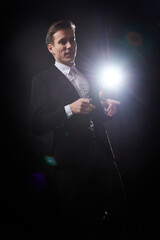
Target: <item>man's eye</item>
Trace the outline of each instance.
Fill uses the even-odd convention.
[[[69,42],[74,43],[75,41],[75,39],[71,39],[71,41]]]
[[[60,44],[65,45],[67,43],[65,42],[67,41],[63,40],[59,42]]]

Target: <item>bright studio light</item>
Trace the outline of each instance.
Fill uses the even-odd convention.
[[[100,81],[101,87],[109,89],[118,89],[120,86],[122,82],[123,77],[122,70],[120,67],[114,66],[109,66],[105,67],[105,68],[101,70],[100,77]]]

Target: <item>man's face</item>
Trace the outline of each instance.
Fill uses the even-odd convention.
[[[76,58],[77,46],[74,32],[70,29],[63,29],[65,30],[60,30],[55,33],[54,36],[54,43],[48,45],[48,49],[53,55],[56,61],[63,64],[70,66],[71,66],[74,64],[75,56]]]

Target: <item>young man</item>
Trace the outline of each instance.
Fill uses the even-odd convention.
[[[116,109],[120,102],[113,100],[104,98],[102,92],[98,90],[94,82],[92,76],[86,75],[76,66],[75,61],[77,51],[77,47],[75,33],[75,25],[70,21],[66,20],[62,20],[52,24],[47,33],[46,38],[46,44],[49,51],[53,56],[55,60],[55,64],[49,69],[35,76],[33,80],[32,97],[32,130],[37,135],[42,135],[52,131],[53,135],[53,150],[52,154],[56,162],[56,180],[57,192],[54,197],[58,199],[58,213],[57,222],[61,226],[72,226],[73,224],[80,227],[85,226],[99,226],[106,219],[108,226],[108,233],[112,226],[116,229],[124,217],[126,208],[126,199],[121,179],[110,148],[109,139],[107,138],[105,129],[103,125],[105,121],[116,113]]]

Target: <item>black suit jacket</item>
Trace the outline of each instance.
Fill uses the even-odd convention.
[[[89,129],[91,119],[94,123],[94,127],[96,138],[101,145],[105,148],[106,152],[108,158],[112,158],[112,155],[108,139],[107,138],[103,124],[106,119],[106,116],[100,103],[98,96],[98,89],[94,85],[90,83],[91,89],[90,97],[91,96],[96,107],[90,114],[86,115],[74,115],[68,119],[65,112],[64,106],[72,103],[80,98],[77,92],[68,79],[54,66],[49,69],[39,74],[33,78],[31,103],[32,107],[32,116],[31,125],[33,132],[37,135],[42,135],[47,133],[52,132],[53,136],[53,145],[52,152],[53,156],[56,160],[57,166],[62,166],[79,165],[89,160],[90,154],[90,146],[92,139],[92,135]],[[89,80],[89,74],[86,79]]]

